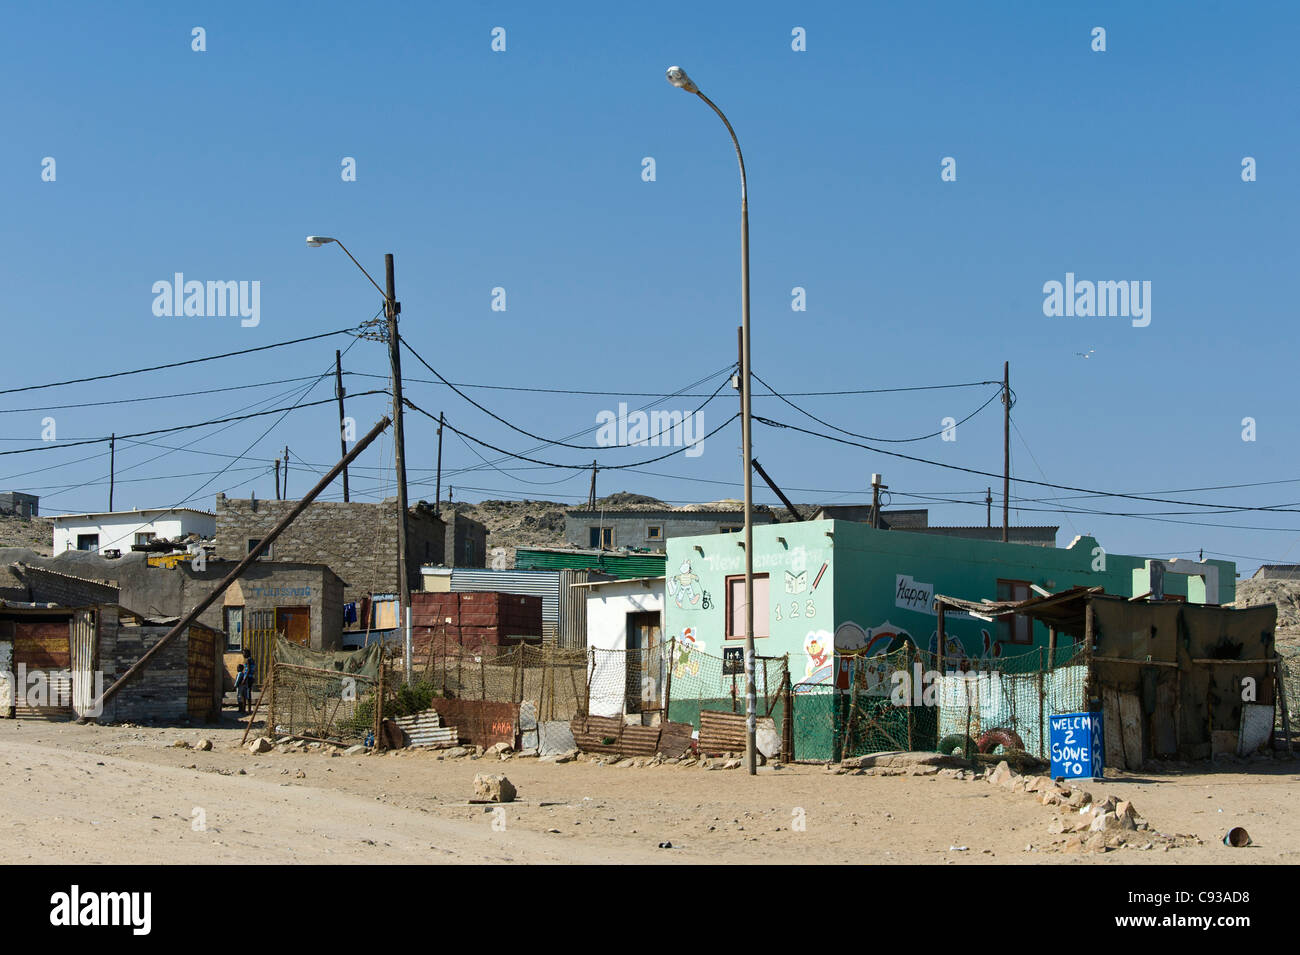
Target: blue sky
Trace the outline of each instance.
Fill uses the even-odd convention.
[[[1300,440],[1293,410],[1297,176],[1294,4],[738,4],[684,5],[316,4],[46,4],[3,12],[0,60],[7,75],[0,280],[12,388],[199,357],[356,325],[377,313],[380,297],[337,248],[306,249],[307,233],[338,236],[382,283],[383,253],[394,252],[404,337],[443,375],[457,382],[600,392],[597,396],[472,389],[475,399],[525,430],[560,439],[588,429],[619,402],[687,412],[704,398],[628,398],[627,393],[711,393],[734,358],[739,307],[738,170],[724,127],[704,104],[666,83],[664,68],[679,63],[730,116],[746,154],[751,192],[753,369],[783,393],[904,387],[995,380],[1008,359],[1014,388],[1013,475],[1086,488],[1142,493],[1277,480],[1271,486],[1154,495],[1232,507],[1300,504]],[[350,393],[384,387],[385,346],[339,337],[183,369],[0,396],[0,451],[39,447],[43,417],[55,417],[59,442],[173,426],[294,403],[310,380],[199,395],[201,391],[321,374],[343,347]],[[335,411],[328,405],[118,447],[116,506],[211,505],[215,491],[273,496],[272,458],[291,447],[291,497],[338,457]],[[1111,551],[1170,556],[1234,555],[1243,571],[1264,559],[1300,561],[1300,514],[1171,514],[1159,520],[1029,510],[1196,511],[1194,507],[1091,498],[1015,484],[1013,523],[1060,523],[1060,543],[1091,532]],[[755,425],[755,455],[797,501],[864,501],[871,472],[882,472],[896,507],[931,503],[933,523],[983,523],[982,489],[998,481]],[[792,399],[846,431],[893,439],[928,434],[976,409],[996,388]],[[630,490],[681,502],[740,496],[739,423],[707,441],[702,455],[599,476],[599,493]],[[0,486],[39,492],[46,514],[106,506],[106,447],[58,448],[0,458]],[[447,435],[443,477],[460,499],[515,497],[584,500],[590,475],[513,463]],[[244,329],[235,318],[154,316],[152,284],[179,271],[188,279],[260,281],[260,325]],[[1044,282],[1078,279],[1150,281],[1152,322],[1043,315]],[[1001,471],[1001,418],[996,400],[948,440],[877,446],[975,470]],[[513,452],[538,447],[450,393],[407,356],[407,396],[466,432]],[[407,417],[411,496],[431,498],[435,442],[427,419]],[[391,440],[368,450],[352,479],[356,497],[391,495]],[[534,456],[555,463],[635,463],[660,449],[547,449]],[[756,413],[826,433],[816,422],[754,388]],[[700,413],[709,431],[737,410],[729,388]],[[351,400],[361,432],[383,413],[384,396]],[[49,406],[183,394],[184,398],[51,410]],[[957,181],[940,181],[942,158],[956,159]],[[1245,156],[1256,158],[1258,181],[1241,181]],[[791,311],[793,287],[806,289],[807,311]],[[356,182],[341,180],[342,158],[356,159]],[[927,502],[922,496],[979,500],[980,506]],[[193,27],[206,30],[206,52],[191,50]],[[1106,28],[1106,52],[1091,50],[1095,26]],[[43,158],[56,159],[56,181],[41,181]],[[1256,441],[1242,441],[1242,418],[1256,419]],[[491,50],[493,27],[505,28],[506,51]],[[493,288],[506,289],[506,311],[491,310]],[[806,30],[806,51],[791,50],[793,28]],[[642,180],[643,158],[655,159],[655,181]],[[303,400],[331,398],[328,379]]]

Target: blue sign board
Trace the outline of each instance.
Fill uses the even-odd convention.
[[[1103,774],[1104,752],[1103,743],[1102,714],[1098,712],[1050,715],[1050,733],[1051,777],[1068,779],[1101,778]]]

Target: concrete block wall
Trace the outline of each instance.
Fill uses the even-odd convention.
[[[380,503],[346,502],[315,502],[273,543],[272,560],[325,564],[344,581],[344,602],[372,593],[393,593],[398,590],[397,507],[394,499]],[[237,561],[247,554],[249,539],[265,537],[278,521],[298,502],[227,498],[223,493],[216,498],[216,556]],[[425,509],[411,508],[408,519],[408,582],[412,590],[420,588],[419,568],[427,553],[436,559],[444,550],[444,526],[437,516]]]

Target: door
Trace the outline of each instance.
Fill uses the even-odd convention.
[[[187,643],[187,711],[190,716],[209,721],[215,718],[216,685],[218,677],[216,663],[216,632],[192,625],[188,630]]]
[[[282,607],[276,609],[276,629],[283,634],[288,642],[310,648],[311,644],[311,624],[309,607]]]
[[[662,668],[660,658],[661,631],[660,614],[656,612],[640,612],[627,614],[626,693],[626,712],[633,713],[662,708]]]

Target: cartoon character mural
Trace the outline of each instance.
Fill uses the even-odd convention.
[[[695,628],[687,627],[683,629],[681,639],[675,642],[673,653],[673,674],[675,678],[682,678],[688,673],[694,677],[699,675],[701,667],[699,661],[695,656],[696,651],[702,653],[705,649],[705,642],[697,640]]]
[[[835,648],[841,659],[836,682],[837,689],[848,690],[852,685],[856,669],[859,688],[871,695],[888,696],[891,689],[892,668],[888,655],[915,643],[908,632],[886,620],[876,627],[864,628],[852,621],[842,622],[835,632]]]
[[[805,668],[804,683],[830,683],[833,664],[834,641],[831,632],[824,630],[814,630],[805,635],[804,651],[808,658]]]
[[[680,609],[695,609],[699,603],[703,595],[699,587],[699,576],[693,572],[690,560],[684,560],[681,565],[677,574],[669,577],[666,582],[666,588],[668,595],[674,599],[676,606]]]
[[[981,650],[977,653],[971,653],[962,638],[946,633],[945,657],[942,663],[945,670],[957,670],[963,672],[980,669],[982,665],[1000,660],[1003,654],[1003,642],[992,637],[987,629],[981,628]],[[938,633],[934,630],[929,643],[929,649],[932,654],[938,654]]]

